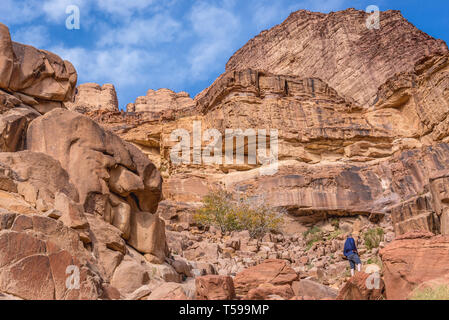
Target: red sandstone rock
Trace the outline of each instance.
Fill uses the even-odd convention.
[[[237,274],[234,280],[234,284],[237,295],[245,295],[252,289],[256,289],[260,284],[268,283],[276,286],[288,284],[289,285],[298,278],[296,272],[288,266],[287,262],[283,260],[269,259],[258,265],[247,269]]]
[[[295,295],[290,285],[287,284],[283,285],[274,285],[270,283],[265,283],[260,285],[256,288],[250,290],[247,295],[242,300],[272,300],[276,296],[276,300],[280,297],[286,300],[290,299]]]
[[[232,278],[228,276],[209,275],[207,276],[198,277],[195,279],[196,283],[196,298],[199,300],[233,300],[235,297],[235,292],[233,280]]]
[[[383,299],[384,284],[379,275],[372,275],[362,272],[357,272],[354,277],[350,278],[346,283],[339,293],[336,299],[339,300],[379,300]],[[372,277],[377,277],[377,280]]]
[[[106,84],[102,86],[94,83],[85,83],[87,84],[82,84],[76,88],[76,93],[73,102],[69,101],[64,103],[64,104],[68,109],[82,113],[83,113],[101,110],[112,111],[112,112],[119,111],[118,104],[117,93],[116,95],[115,87],[111,84]]]
[[[406,299],[414,289],[423,283],[432,280],[437,279],[449,274],[449,236],[435,236],[430,238],[428,233],[424,233],[420,235],[415,233],[410,235],[408,240],[406,234],[398,240],[396,240],[380,251],[380,255],[384,266],[383,277],[385,284],[385,288],[386,298],[391,300]]]

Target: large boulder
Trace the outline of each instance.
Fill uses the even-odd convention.
[[[211,275],[207,276],[198,277],[195,279],[196,285],[196,296],[197,300],[233,300],[235,297],[235,291],[232,277],[227,276]]]
[[[235,291],[237,295],[245,296],[250,290],[258,287],[262,284],[267,283],[277,286],[278,285],[291,285],[298,277],[297,273],[288,265],[286,260],[269,259],[258,265],[247,269],[237,274],[234,280]]]
[[[264,283],[255,288],[251,289],[248,293],[242,300],[280,300],[284,299],[287,300],[291,299],[294,295],[294,293],[291,286],[287,284],[283,285],[274,285],[270,283]]]
[[[66,101],[71,99],[76,85],[77,77],[76,71],[71,63],[63,60],[58,56],[50,52],[44,50],[40,50],[30,46],[12,42],[8,28],[2,24],[0,26],[0,88],[10,91],[24,94],[30,100],[36,99],[37,103],[41,102],[45,104],[49,101],[60,102]]]
[[[76,71],[70,62],[64,61],[55,54],[11,41],[11,37],[8,28],[0,22],[0,151],[7,152],[12,152],[24,150],[27,129],[30,122],[39,116],[56,108],[62,108],[62,102],[71,99],[77,79]]]
[[[149,296],[147,300],[192,300],[188,296],[186,290],[183,285],[176,283],[168,282],[162,284],[152,292]]]
[[[0,291],[24,299],[98,299],[102,293],[102,280],[94,266],[95,262],[89,253],[83,246],[76,231],[64,226],[62,222],[56,221],[50,218],[34,215],[22,215],[11,213],[0,213],[0,263]],[[75,279],[79,273],[79,282]],[[69,277],[71,274],[74,278]]]
[[[301,281],[296,281],[292,284],[292,288],[294,292],[295,296],[302,297],[307,297],[319,300],[322,299],[336,299],[338,292],[336,290],[324,285],[312,280],[304,279],[299,280]]]
[[[77,75],[73,66],[70,62],[62,60],[59,56],[47,51],[37,49],[33,47],[13,42],[13,49],[15,56],[15,60],[13,72],[10,81],[8,89],[12,91],[19,92],[40,100],[62,102],[71,99],[77,79]]]
[[[116,269],[111,280],[111,285],[118,289],[122,295],[128,295],[134,292],[139,288],[149,283],[150,277],[146,269],[139,263],[135,260],[128,256],[125,256],[124,259]]]
[[[167,249],[165,231],[165,223],[157,215],[146,212],[134,212],[131,216],[131,221],[130,238],[128,239],[128,243],[140,252],[144,253],[148,261],[152,263],[162,264],[164,261],[167,254]]]
[[[57,108],[32,122],[29,128],[27,138],[28,150],[45,153],[60,161],[63,168],[67,170],[80,195],[80,200],[87,212],[96,212],[103,216],[109,201],[109,195],[112,190],[120,191],[120,195],[126,196],[126,200],[135,211],[155,212],[160,198],[162,180],[159,173],[151,162],[137,150],[112,133],[103,129],[93,121],[81,114]],[[131,185],[128,177],[133,177]],[[137,179],[138,187],[134,186]],[[118,169],[120,173],[115,174]]]
[[[382,300],[385,286],[383,282],[380,278],[379,274],[371,274],[360,272],[355,274],[355,276],[350,279],[346,283],[340,291],[337,297],[337,300]],[[377,276],[377,279],[372,278]]]
[[[123,141],[116,135],[103,129],[92,120],[78,113],[57,108],[32,122],[29,128],[27,138],[27,145],[29,150],[46,153],[59,161],[63,168],[67,171],[79,194],[80,202],[86,212],[102,216],[104,220],[120,229],[123,237],[135,248],[148,256],[148,261],[156,263],[163,263],[166,253],[165,229],[163,221],[155,214],[161,195],[161,189],[162,179],[157,169],[137,148]]]
[[[60,193],[63,194],[71,200],[77,202],[79,199],[78,193],[75,187],[71,182],[68,174],[61,166],[59,162],[46,154],[27,151],[8,153],[4,152],[0,154],[0,164],[5,168],[10,170],[9,177],[12,184],[16,186],[17,191],[13,188],[9,188],[4,191],[17,192],[22,195],[24,199],[41,211],[46,211],[54,206],[56,194]]]
[[[447,236],[434,236],[429,233],[417,232],[404,234],[398,238],[379,252],[383,263],[383,279],[385,283],[385,288],[386,298],[390,300],[400,300],[407,299],[410,294],[420,285],[428,281],[441,278],[449,273],[449,237]]]

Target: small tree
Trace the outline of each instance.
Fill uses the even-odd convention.
[[[203,205],[197,212],[194,216],[195,222],[205,227],[214,226],[219,227],[223,233],[236,227],[237,224],[235,216],[232,213],[233,205],[232,198],[232,194],[222,190],[218,190],[220,191],[211,192],[203,198]]]
[[[226,191],[221,190],[210,192],[203,200],[203,205],[194,216],[195,222],[205,227],[212,226],[216,226],[223,232],[248,230],[252,238],[261,237],[269,231],[278,231],[283,222],[284,210],[276,210],[265,202],[264,197],[256,197],[250,198],[246,195],[237,197]]]

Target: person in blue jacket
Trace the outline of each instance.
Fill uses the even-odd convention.
[[[354,276],[355,272],[355,266],[357,266],[357,271],[360,272],[361,270],[361,262],[358,253],[354,238],[353,238],[351,233],[349,233],[345,242],[344,247],[344,254],[347,258],[349,260],[351,271],[351,276]]]

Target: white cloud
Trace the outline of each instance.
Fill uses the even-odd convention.
[[[204,79],[208,77],[210,72],[214,72],[218,68],[223,68],[224,62],[221,66],[218,60],[223,60],[230,55],[230,51],[232,51],[232,45],[238,34],[240,26],[240,20],[229,8],[217,7],[202,2],[193,7],[190,16],[190,20],[193,27],[193,31],[197,37],[197,42],[193,46],[191,50],[189,59],[191,67],[192,76],[198,79]],[[229,1],[227,4],[230,5]]]
[[[104,33],[99,42],[99,46],[112,45],[127,45],[150,46],[159,43],[170,42],[174,40],[181,27],[181,23],[175,20],[166,14],[158,14],[149,19],[140,19],[134,20],[122,27],[119,27],[115,29],[110,29],[105,33]]]
[[[159,1],[149,0],[96,0],[99,9],[107,13],[124,17],[128,17],[137,11],[142,10],[152,5],[153,3]]]
[[[31,21],[35,19],[42,14],[41,5],[41,1],[35,0],[25,1],[5,0],[1,0],[0,21],[8,25],[8,26],[13,25],[26,23]]]
[[[135,84],[139,81],[139,74],[144,74],[143,66],[150,63],[157,63],[157,60],[144,50],[131,50],[128,48],[114,48],[106,50],[90,50],[83,48],[67,48],[60,46],[51,48],[51,51],[61,56],[63,59],[71,61],[77,71],[81,81],[100,81],[112,83],[116,85],[126,86]]]
[[[12,39],[13,41],[22,43],[33,46],[37,48],[42,48],[49,43],[49,33],[47,28],[43,26],[37,26],[23,27],[19,29],[12,34]]]

